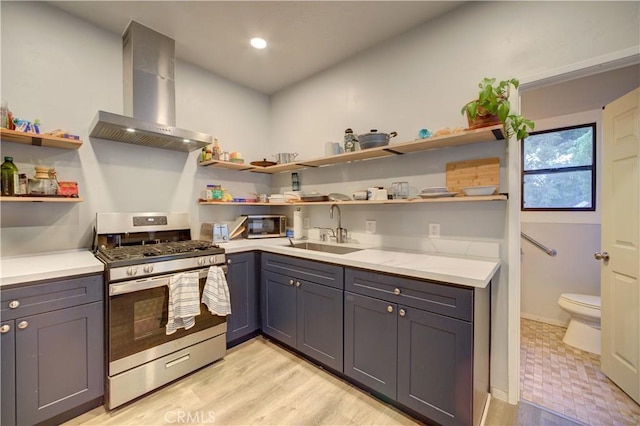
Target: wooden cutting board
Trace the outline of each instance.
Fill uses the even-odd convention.
[[[449,192],[458,192],[458,196],[464,195],[461,188],[473,186],[495,186],[499,189],[499,177],[500,161],[498,157],[487,158],[455,162],[446,163],[446,185]]]

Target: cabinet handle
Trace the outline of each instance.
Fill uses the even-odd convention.
[[[26,321],[22,321],[18,323],[17,327],[20,329],[26,329],[28,327],[29,323]]]
[[[10,325],[5,324],[0,327],[0,334],[4,334],[9,332],[11,329]]]
[[[291,279],[289,282],[289,285],[293,285],[294,283],[295,282]]]
[[[387,310],[390,314],[391,313],[393,312],[393,308],[390,304],[387,308]]]
[[[404,309],[400,309],[399,311],[399,315],[402,317],[404,317],[406,315],[406,311]]]
[[[295,283],[296,287],[300,287],[301,283],[300,285],[300,282],[296,281],[296,285]]]
[[[233,263],[232,262],[232,259],[228,259],[227,262],[229,264]]]
[[[401,292],[399,288],[395,288],[393,292],[395,296],[396,295],[400,295]]]
[[[20,302],[18,300],[14,300],[9,303],[9,308],[14,309],[18,308],[20,306]]]

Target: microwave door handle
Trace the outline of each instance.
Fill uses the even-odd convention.
[[[153,278],[109,285],[109,295],[113,296],[135,292],[169,285],[170,279],[172,275],[168,275],[156,277]],[[199,279],[207,278],[208,268],[197,270]]]

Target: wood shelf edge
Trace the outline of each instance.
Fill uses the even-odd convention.
[[[338,205],[376,205],[389,204],[404,205],[430,203],[455,202],[469,202],[492,201],[506,201],[509,195],[503,194],[486,196],[470,196],[448,197],[424,199],[390,200],[376,200],[372,201],[364,200],[334,201],[306,202],[268,203],[224,202],[215,202],[199,201],[198,205],[233,205],[256,206],[302,206],[325,205],[337,204]]]
[[[63,138],[50,135],[21,132],[2,128],[0,131],[0,136],[2,141],[40,146],[52,147],[66,149],[78,149],[82,146],[83,142],[82,140]]]
[[[58,198],[50,197],[20,197],[4,196],[0,198],[0,202],[41,202],[64,203],[76,203],[84,201],[82,197],[73,198],[71,197],[62,197]]]

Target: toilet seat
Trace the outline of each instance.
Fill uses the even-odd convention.
[[[559,297],[565,302],[581,306],[587,308],[601,310],[601,297],[597,296],[581,294],[574,294],[571,293],[567,294],[563,294]]]

